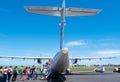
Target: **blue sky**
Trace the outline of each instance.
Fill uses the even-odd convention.
[[[56,6],[61,7],[62,0],[4,0],[0,1],[0,56],[40,56],[44,57],[45,56],[49,56],[53,57],[59,50],[60,26],[59,28],[60,19],[59,17],[55,17],[43,15],[33,14],[27,12],[24,8],[24,6]],[[120,1],[118,0],[117,1],[111,0],[66,0],[66,7],[70,7],[89,8],[102,9],[102,12],[95,16],[73,17],[67,17],[66,19],[65,34],[65,47],[68,47],[69,51],[69,55],[73,57],[102,57],[115,56],[118,58],[110,60],[94,61],[88,62],[90,61],[82,61],[78,63],[83,64],[107,64],[111,63],[112,64],[119,64],[120,60],[120,31],[120,13],[119,9],[120,7],[119,5]],[[9,62],[9,64],[13,65],[21,64],[28,65],[35,64],[37,63],[32,60],[24,60],[26,61],[18,60],[4,59],[0,59],[0,65],[9,65],[5,62]]]

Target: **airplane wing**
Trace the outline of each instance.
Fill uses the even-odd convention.
[[[25,6],[25,8],[28,12],[38,14],[42,14],[56,16],[61,16],[61,8],[57,7],[47,7],[33,6]],[[94,9],[80,8],[65,8],[65,16],[90,16],[98,14],[101,10],[99,9]]]
[[[93,60],[100,59],[98,60],[107,59],[112,59],[116,57],[71,57],[68,59],[73,60],[81,60],[79,61],[84,60]]]
[[[45,60],[52,59],[52,57],[30,57],[24,56],[26,57],[22,56],[0,56],[0,58],[5,58],[18,59],[31,59],[35,60],[38,59]]]
[[[52,57],[34,57],[20,56],[0,56],[0,58],[5,58],[18,59],[38,59],[45,60],[52,59]],[[70,57],[69,60],[81,60],[79,61],[84,60],[91,60],[100,59],[98,60],[107,59],[112,59],[116,57]]]

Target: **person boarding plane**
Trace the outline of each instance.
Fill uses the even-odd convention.
[[[100,60],[103,59],[110,59],[114,57],[109,57],[95,58],[97,57],[89,58],[90,57],[86,58],[74,57],[69,57],[68,52],[69,52],[68,48],[65,48],[64,45],[64,33],[65,21],[65,17],[74,16],[92,16],[97,14],[102,10],[98,9],[93,9],[77,8],[66,8],[66,5],[65,0],[62,1],[62,6],[61,8],[57,7],[47,7],[31,6],[25,6],[25,8],[28,12],[38,14],[42,14],[54,16],[59,16],[61,18],[60,27],[61,27],[60,32],[60,51],[58,52],[57,53],[53,58],[53,59],[49,57],[23,57],[15,56],[17,57],[13,56],[0,56],[0,58],[10,58],[15,59],[13,58],[24,59],[34,59],[41,60],[52,59],[51,63],[49,67],[48,76],[47,81],[50,82],[65,82],[66,80],[67,79],[63,76],[66,74],[62,74],[68,69],[69,65],[69,60],[85,60],[100,59]]]

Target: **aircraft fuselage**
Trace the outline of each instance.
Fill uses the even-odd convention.
[[[49,74],[54,71],[55,72],[61,73],[66,71],[69,65],[69,60],[68,53],[68,49],[66,48],[64,48],[54,56],[51,62],[51,64],[49,68],[50,72],[49,70]]]

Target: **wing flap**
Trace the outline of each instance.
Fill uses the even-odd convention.
[[[56,7],[47,7],[33,6],[25,6],[25,8],[28,12],[38,14],[42,14],[56,16],[60,16],[60,8]]]

